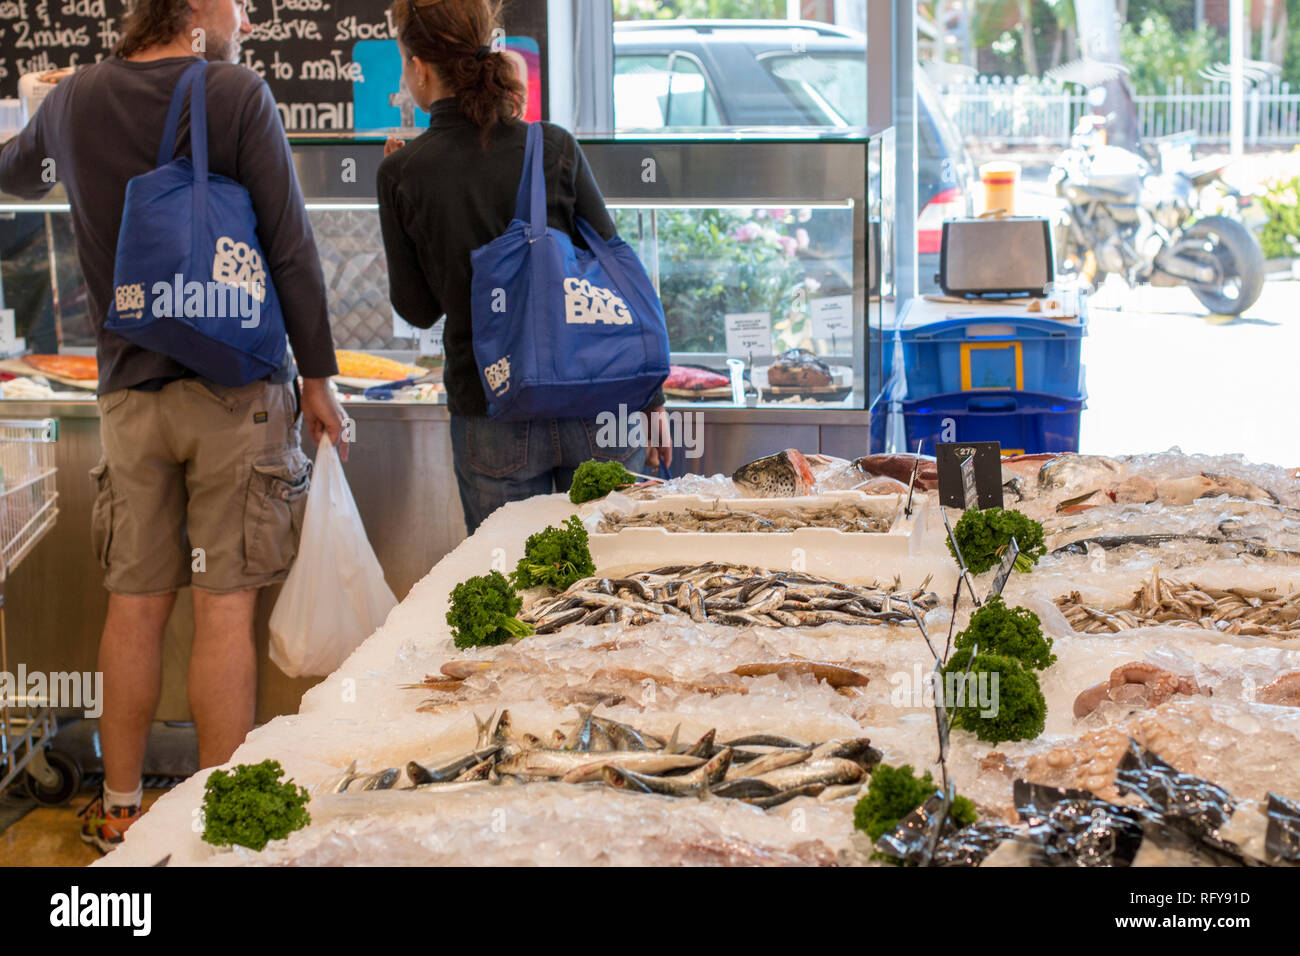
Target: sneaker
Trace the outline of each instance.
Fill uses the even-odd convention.
[[[126,830],[142,815],[140,806],[106,808],[102,791],[99,795],[77,814],[87,818],[81,825],[81,837],[84,842],[95,847],[103,854],[107,854],[122,843]]]

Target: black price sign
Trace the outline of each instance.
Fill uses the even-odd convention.
[[[961,443],[937,443],[936,448],[940,503],[944,506],[963,509],[976,506],[980,508],[1003,507],[1001,460],[1000,442],[966,442]],[[972,460],[967,468],[962,467],[967,458]],[[973,493],[969,487],[973,478]]]

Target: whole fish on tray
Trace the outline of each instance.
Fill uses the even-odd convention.
[[[657,511],[628,514],[606,514],[598,526],[598,533],[615,533],[625,528],[644,527],[661,527],[672,533],[780,533],[815,527],[831,528],[848,533],[883,533],[889,531],[890,521],[859,505],[849,503],[823,508],[793,508],[759,511],[732,507],[720,501],[711,509],[689,508],[684,511]]]
[[[1263,590],[1239,587],[1225,589],[1181,583],[1160,576],[1158,569],[1153,569],[1152,577],[1126,607],[1107,610],[1086,604],[1077,591],[1057,598],[1055,602],[1075,630],[1082,633],[1111,633],[1143,627],[1166,625],[1199,627],[1229,634],[1286,638],[1300,636],[1300,592],[1284,596],[1273,589]]]
[[[545,747],[534,734],[513,735],[507,711],[479,723],[478,745],[489,744],[457,757],[436,759],[442,769],[429,771],[423,762],[412,760],[405,767],[411,783],[402,790],[433,794],[541,780],[575,784],[599,784],[629,792],[677,797],[732,797],[765,809],[801,796],[817,796],[836,788],[828,797],[839,798],[856,794],[858,785],[882,758],[867,738],[841,738],[820,743],[806,743],[776,734],[756,732],[719,745],[713,729],[684,753],[679,752],[676,729],[668,740],[629,725],[594,716],[590,709],[579,709],[578,729],[569,735],[557,729],[549,738],[572,746]],[[332,782],[322,785],[317,794],[352,796],[347,785],[360,779],[368,790],[393,790],[402,772],[394,767],[371,773],[358,773],[355,761]],[[632,740],[639,744],[633,749],[610,749],[610,745]]]
[[[633,627],[669,618],[737,626],[794,627],[839,624],[855,626],[888,623],[910,623],[913,619],[907,608],[909,602],[922,612],[938,605],[937,596],[924,590],[928,580],[918,588],[902,591],[896,582],[892,588],[845,584],[802,572],[764,569],[718,562],[691,567],[675,566],[630,574],[623,578],[590,577],[576,582],[560,595],[539,599],[523,610],[520,619],[535,626],[537,634],[551,633],[569,624],[592,625],[621,622]]]

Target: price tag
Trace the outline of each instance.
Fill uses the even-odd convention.
[[[1001,594],[1012,571],[1019,553],[1018,543],[1013,535],[1010,541],[1001,561],[988,596],[987,600]]]
[[[409,323],[393,309],[392,314],[392,336],[395,338],[418,339],[420,330]]]
[[[730,314],[725,315],[726,341],[727,356],[745,359],[752,355],[770,356],[773,352],[770,312]]]
[[[961,460],[960,464],[963,498],[963,510],[979,506],[978,495],[974,466],[974,454],[967,456]]]
[[[852,327],[853,295],[843,295],[816,299],[811,301],[810,308],[813,330],[813,337],[817,339],[830,339],[834,337],[846,337],[851,341]]]

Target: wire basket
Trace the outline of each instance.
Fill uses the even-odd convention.
[[[0,583],[4,582],[9,574],[35,545],[54,525],[57,518],[56,461],[57,421],[52,419],[36,420],[0,420]]]

